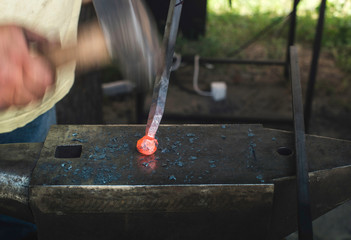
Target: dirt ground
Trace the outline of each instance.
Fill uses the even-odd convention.
[[[274,66],[222,65],[201,66],[199,77],[199,88],[205,91],[210,89],[210,83],[214,81],[224,81],[227,85],[227,96],[225,100],[216,102],[211,98],[197,95],[192,89],[193,68],[192,64],[182,64],[180,68],[171,75],[170,83],[165,112],[162,123],[173,123],[177,124],[188,123],[263,123],[264,127],[292,130],[292,125],[288,121],[292,119],[292,103],[290,83],[284,76],[284,67]],[[347,140],[351,140],[351,76],[341,71],[337,66],[331,54],[327,52],[322,52],[320,57],[310,124],[310,134],[318,135]],[[319,240],[330,239],[351,239],[351,202],[348,202],[318,219],[314,223],[315,239]],[[111,99],[106,99],[103,110],[105,123],[136,123],[137,114],[135,110],[136,101],[133,95],[125,95]],[[304,98],[308,79],[312,50],[306,47],[298,46],[298,51],[303,93]],[[266,54],[261,46],[253,46],[247,55],[252,59],[262,59]],[[146,123],[146,118],[151,99],[151,93],[146,98],[143,108],[143,115],[141,123]],[[297,234],[292,234],[287,239],[297,239]],[[273,124],[272,119],[278,120]]]

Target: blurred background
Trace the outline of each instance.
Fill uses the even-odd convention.
[[[194,56],[199,55],[200,59],[208,58],[233,59],[249,61],[253,60],[286,61],[289,30],[289,14],[292,10],[294,0],[206,0],[185,0],[184,4],[178,37],[175,49],[177,54],[174,61],[178,67],[171,75],[165,111],[162,123],[184,124],[182,123],[261,123],[266,127],[287,130],[292,130],[292,109],[290,80],[286,76],[284,67],[272,65],[228,64],[199,63],[198,87],[205,92],[210,92],[213,81],[225,83],[227,90],[225,97],[217,102],[211,97],[199,95],[193,88],[194,66]],[[317,73],[309,127],[310,134],[342,139],[351,140],[351,0],[328,0],[327,4]],[[75,84],[70,93],[57,106],[58,120],[60,124],[126,124],[135,123],[146,124],[147,116],[150,105],[152,90],[142,93],[134,91],[124,80],[117,68],[108,67],[104,69],[77,75]],[[310,70],[313,49],[321,0],[302,0],[298,5],[295,44],[298,48],[303,94],[305,99]],[[351,203],[350,201],[315,221],[315,239],[351,239]],[[146,1],[154,15],[162,37],[169,2],[164,0],[150,0]],[[91,20],[94,16],[93,6],[84,6],[81,13],[80,23]],[[107,91],[108,85],[115,82],[121,83],[112,93]],[[297,235],[293,234],[287,239],[297,239]]]

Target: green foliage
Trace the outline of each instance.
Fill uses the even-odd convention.
[[[236,49],[276,19],[288,15],[292,7],[292,0],[273,0],[268,2],[263,0],[247,1],[243,0],[233,1],[232,7],[230,8],[227,0],[208,0],[208,10],[206,30],[206,35],[195,41],[191,41],[184,39],[180,36],[177,43],[176,51],[186,54],[197,54],[208,57],[231,57]],[[327,6],[322,43],[323,48],[332,52],[339,65],[343,70],[351,72],[351,0],[327,0]],[[314,39],[319,10],[320,0],[310,0],[308,1],[301,1],[298,8],[298,13],[296,35],[296,43],[312,46]],[[285,54],[286,42],[288,27],[287,21],[279,23],[272,31],[265,33],[265,34],[256,42],[267,49],[267,58],[272,58],[276,59],[283,58]],[[245,57],[245,53],[241,53],[238,57]]]
[[[256,14],[244,16],[234,13],[213,14],[209,13],[208,14],[206,29],[206,36],[201,37],[196,41],[192,41],[184,39],[180,36],[177,41],[177,50],[185,54],[199,54],[203,56],[229,57],[233,55],[236,49],[240,47],[244,43],[251,39],[254,34],[260,31],[278,17],[270,14]],[[267,39],[265,39],[261,44],[268,44]],[[279,40],[278,36],[273,40]],[[266,38],[270,36],[265,35]]]

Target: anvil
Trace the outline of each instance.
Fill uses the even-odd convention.
[[[136,141],[143,135],[145,125],[113,125],[95,126],[57,125],[52,127],[44,143],[5,144],[0,146],[0,213],[27,220],[37,224],[39,239],[244,239],[280,239],[297,229],[294,134],[290,132],[264,128],[260,125],[161,125],[158,133],[159,149],[154,155],[147,157],[139,154],[135,148]],[[308,158],[312,218],[317,218],[351,198],[351,142],[318,136],[306,135],[306,149]]]

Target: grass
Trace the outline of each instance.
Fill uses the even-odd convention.
[[[284,18],[291,10],[292,4],[292,0],[273,0],[268,2],[263,0],[253,0],[249,1],[243,0],[232,1],[233,3],[232,7],[230,8],[227,0],[208,0],[207,13],[206,35],[201,37],[196,41],[187,40],[180,36],[177,41],[177,51],[187,55],[199,54],[200,56],[213,57],[232,57],[236,49],[274,21]],[[351,0],[328,0],[322,44],[323,49],[331,52],[342,70],[351,72]],[[301,1],[298,8],[298,16],[296,34],[296,43],[311,46],[313,45],[315,31],[318,15],[320,0],[311,0],[307,1]],[[273,30],[263,35],[257,42],[260,45],[267,49],[267,54],[266,58],[275,59],[283,59],[285,55],[286,41],[288,30],[288,21],[281,21]],[[244,52],[234,57],[242,58],[247,57]]]

